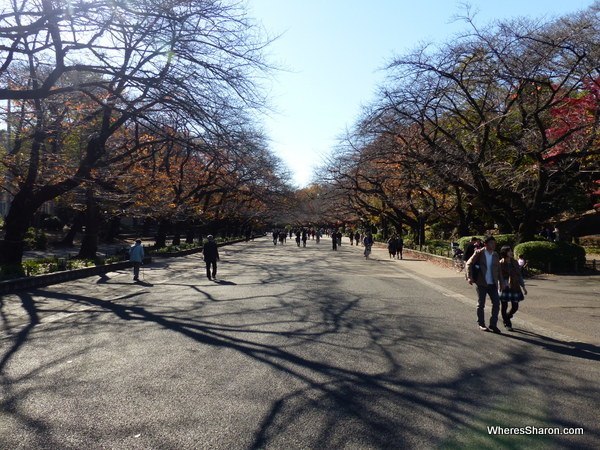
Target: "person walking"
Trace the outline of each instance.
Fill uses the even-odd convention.
[[[371,252],[371,248],[373,244],[373,240],[372,236],[370,232],[369,233],[368,231],[363,240],[363,244],[365,248],[364,253],[365,259],[369,259],[369,256]]]
[[[303,247],[307,247],[306,246],[307,241],[308,233],[306,229],[303,229],[302,232],[302,239]]]
[[[134,274],[133,281],[139,281],[139,276],[140,268],[143,263],[144,251],[141,240],[137,239],[134,245],[131,246],[129,250],[129,258],[133,265],[133,276]]]
[[[335,232],[331,233],[332,245],[332,250],[337,251],[338,243],[337,233],[334,231]]]
[[[220,259],[217,245],[212,235],[207,235],[207,241],[203,247],[203,256],[206,266],[206,274],[208,279],[211,280],[216,279],[217,271],[217,263]]]
[[[495,333],[502,333],[497,326],[500,304],[500,300],[498,292],[504,290],[504,280],[500,270],[499,255],[495,252],[496,242],[491,235],[484,240],[485,248],[476,251],[466,263],[466,271],[470,285],[476,284],[476,289],[478,296],[477,311],[477,319],[480,331],[491,331]],[[492,303],[491,318],[490,316],[489,327],[486,327],[484,311],[487,296],[489,296]]]
[[[361,236],[359,232],[357,230],[354,236],[355,241],[357,246],[358,246],[361,241]]]
[[[476,243],[477,243],[478,238],[476,237],[471,237],[470,241],[466,246],[463,256],[463,261],[468,261],[473,255],[477,249]]]
[[[398,236],[396,245],[397,257],[399,259],[403,259],[403,244],[404,244],[403,240],[401,236]]]
[[[502,276],[506,283],[504,289],[500,292],[501,312],[505,328],[509,331],[513,331],[511,320],[519,308],[520,303],[527,294],[521,268],[513,256],[513,249],[509,246],[503,246],[500,251],[500,269]],[[511,305],[510,311],[508,311],[508,305],[509,301]]]
[[[390,259],[395,259],[397,251],[397,239],[395,235],[391,237],[390,237],[388,241],[388,250]]]

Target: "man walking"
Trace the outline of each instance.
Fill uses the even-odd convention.
[[[499,259],[499,255],[495,252],[496,242],[491,235],[484,240],[485,248],[476,251],[466,263],[466,272],[468,277],[469,285],[475,283],[478,296],[477,313],[477,319],[480,331],[491,331],[495,333],[502,333],[497,326],[500,305],[500,301],[498,292],[503,290],[504,286],[504,281],[500,270]],[[488,329],[485,324],[485,319],[484,310],[487,296],[489,296],[492,303],[492,310]]]
[[[207,241],[203,247],[203,255],[206,266],[206,275],[209,280],[216,279],[217,269],[217,262],[220,258],[219,257],[218,248],[213,236],[208,234]]]
[[[141,240],[137,239],[134,245],[131,246],[129,252],[130,260],[133,264],[133,273],[134,275],[133,280],[135,281],[139,281],[139,276],[140,268],[143,262],[144,255],[144,251]]]

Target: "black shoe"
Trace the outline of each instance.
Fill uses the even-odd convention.
[[[489,330],[493,332],[493,333],[500,334],[502,333],[500,329],[496,326],[491,327],[490,325]]]
[[[212,279],[209,275],[208,278],[207,276],[208,280],[212,280]]]
[[[486,331],[484,332],[490,331],[485,325],[479,325],[479,329],[482,331]]]
[[[135,277],[134,276],[133,281],[139,281],[139,278]]]

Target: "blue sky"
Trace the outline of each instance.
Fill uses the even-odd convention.
[[[465,22],[458,22],[454,18],[465,11],[461,3],[450,0],[425,0],[417,1],[395,0],[247,0],[249,15],[259,22],[271,36],[282,34],[267,50],[270,61],[285,69],[275,72],[268,86],[273,112],[263,119],[265,130],[271,141],[271,149],[283,159],[293,174],[293,182],[299,187],[306,186],[310,181],[313,170],[334,147],[339,136],[354,123],[362,107],[373,99],[376,87],[383,79],[382,67],[395,55],[403,54],[422,42],[443,42],[456,33],[467,28]],[[476,24],[484,25],[494,20],[521,16],[550,18],[583,9],[593,4],[594,0],[471,0],[470,4],[477,12]]]

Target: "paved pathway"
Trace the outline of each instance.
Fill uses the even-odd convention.
[[[516,333],[497,335],[476,331],[471,293],[449,289],[458,278],[454,273],[445,280],[422,269],[428,263],[388,261],[383,251],[375,250],[373,260],[365,261],[357,248],[344,244],[338,253],[330,250],[327,242],[302,248],[290,245],[274,247],[268,238],[222,248],[219,282],[210,282],[202,275],[200,255],[168,260],[145,269],[144,283],[132,285],[130,272],[112,273],[105,278],[90,278],[3,298],[1,307],[0,372],[0,448],[173,448],[182,449],[319,448],[600,448],[599,405],[600,351],[598,345],[576,346],[557,331],[524,319]],[[539,434],[491,436],[487,426],[528,427]],[[583,428],[585,435],[540,435],[541,427]]]

